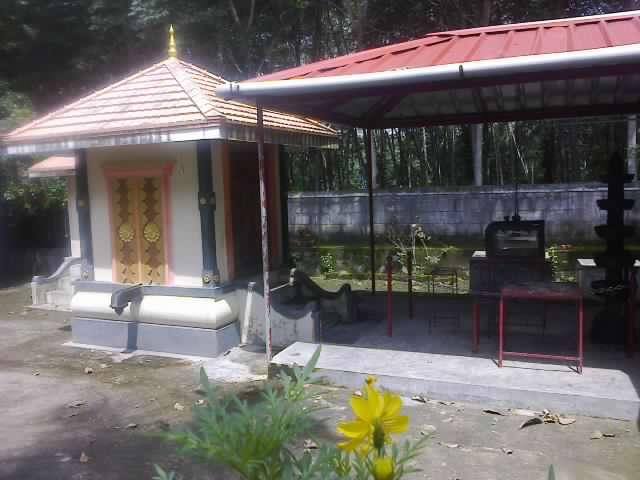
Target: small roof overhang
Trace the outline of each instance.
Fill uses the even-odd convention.
[[[286,70],[245,82],[225,84],[217,88],[217,93],[226,98],[258,102],[262,105],[345,125],[369,128],[403,127],[633,113],[640,111],[640,11],[615,14],[497,26],[435,33],[420,39],[370,50]]]
[[[29,178],[58,177],[75,176],[75,157],[59,155],[60,156],[51,156],[31,166],[27,172]]]

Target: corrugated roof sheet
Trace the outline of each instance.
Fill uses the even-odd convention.
[[[215,87],[225,82],[225,80],[201,68],[174,58],[169,58],[129,77],[70,104],[11,132],[3,138],[6,143],[18,144],[22,142],[45,141],[62,138],[69,139],[187,127],[231,124],[256,126],[256,110],[254,106],[224,100],[216,96]],[[320,122],[294,115],[265,110],[264,121],[266,128],[293,133],[332,136],[336,133]]]
[[[301,66],[262,76],[254,80],[283,80],[369,73],[452,64],[473,61],[595,49],[640,43],[640,10],[614,14],[494,26],[434,33],[419,39],[368,50]]]

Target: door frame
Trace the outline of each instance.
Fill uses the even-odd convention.
[[[112,257],[112,281],[116,283],[116,246],[113,241],[114,229],[113,206],[113,182],[118,179],[136,177],[136,178],[151,177],[159,177],[161,180],[162,196],[161,209],[164,235],[165,277],[165,285],[170,286],[174,285],[174,274],[172,266],[172,237],[170,229],[172,225],[171,207],[171,185],[170,181],[174,168],[174,162],[169,162],[159,166],[143,166],[130,168],[124,167],[104,166],[103,171],[106,183],[108,199],[108,211]]]

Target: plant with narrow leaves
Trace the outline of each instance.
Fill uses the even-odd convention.
[[[167,438],[178,445],[180,453],[212,465],[225,465],[245,480],[337,480],[341,479],[376,480],[397,480],[414,471],[412,462],[424,446],[425,438],[416,443],[406,442],[400,447],[391,441],[389,433],[400,432],[399,428],[393,429],[391,423],[399,412],[398,397],[388,392],[379,392],[373,388],[373,379],[367,384],[372,422],[380,420],[384,433],[381,445],[371,444],[377,448],[352,453],[335,446],[322,446],[313,452],[308,451],[296,456],[295,447],[301,438],[308,438],[314,423],[312,414],[321,408],[310,404],[309,400],[318,393],[308,389],[320,352],[319,347],[304,368],[295,367],[289,374],[280,373],[275,385],[268,385],[256,402],[249,403],[233,395],[222,394],[209,381],[202,368],[199,378],[208,400],[194,411],[194,430],[166,434]],[[153,480],[179,480],[175,475],[156,467],[157,476]],[[375,414],[379,406],[387,413]],[[408,423],[406,417],[401,418],[402,425]],[[367,438],[361,443],[368,444]]]
[[[291,376],[280,374],[277,385],[268,385],[257,402],[251,404],[235,395],[223,395],[209,382],[205,371],[201,368],[200,377],[201,384],[206,393],[207,401],[204,406],[195,410],[194,419],[195,429],[168,434],[168,439],[178,445],[180,452],[210,464],[224,464],[243,478],[250,480],[268,480],[286,478],[311,478],[310,474],[320,468],[317,462],[303,456],[299,461],[291,450],[296,440],[309,433],[313,425],[311,414],[317,407],[310,406],[308,401],[311,395],[305,386],[311,382],[311,375],[319,356],[319,348],[304,369],[294,369]]]
[[[157,465],[153,465],[156,472],[156,474],[153,478],[153,480],[182,480],[182,477],[178,475],[174,472],[167,472]]]

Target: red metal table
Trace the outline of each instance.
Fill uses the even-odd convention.
[[[582,374],[583,364],[583,338],[584,316],[583,292],[576,284],[555,282],[533,282],[530,283],[504,286],[501,290],[499,304],[499,332],[498,363],[499,367],[503,367],[503,360],[506,356],[511,357],[530,358],[576,362],[578,373]],[[577,355],[559,355],[508,351],[504,351],[504,327],[507,316],[506,300],[540,300],[546,302],[576,302],[578,312],[577,317]]]

